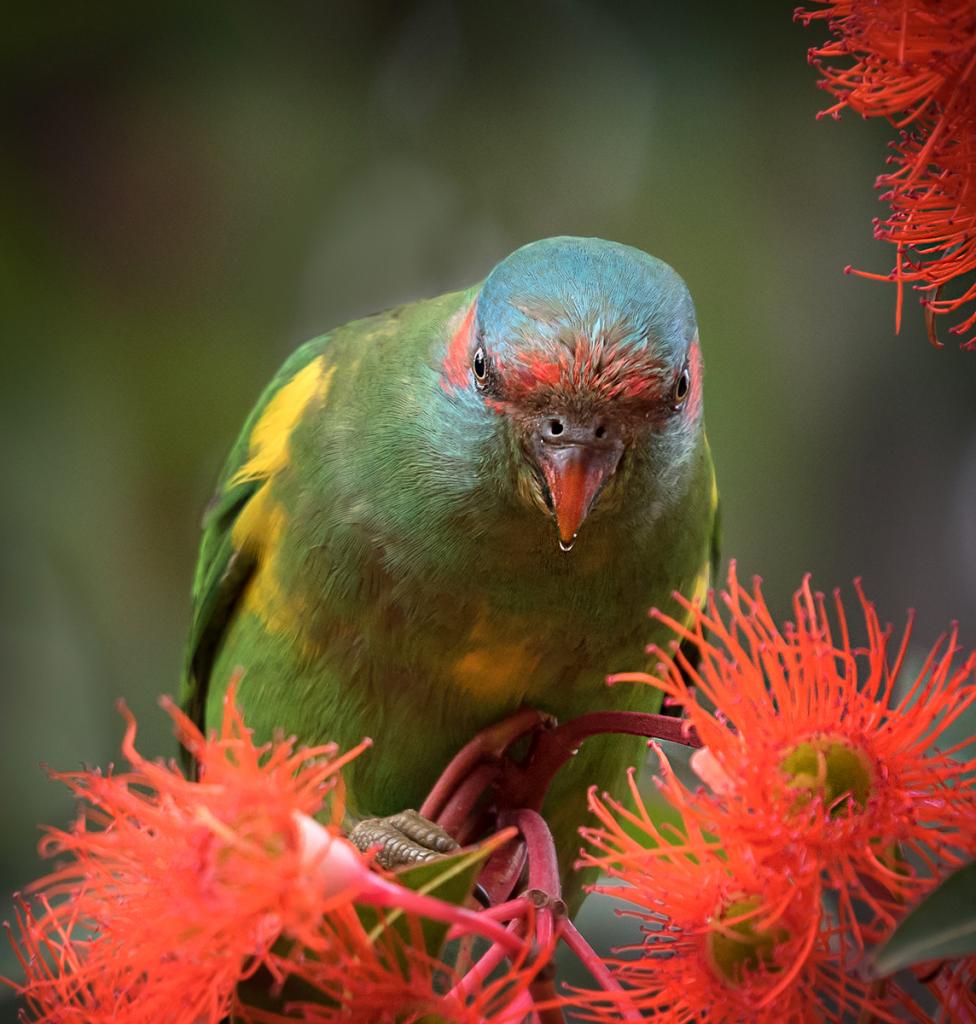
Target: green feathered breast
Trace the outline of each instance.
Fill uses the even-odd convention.
[[[519,497],[512,444],[499,431],[497,412],[477,413],[443,384],[444,350],[478,291],[473,288],[357,321],[305,344],[289,359],[262,396],[229,457],[207,515],[193,592],[193,619],[184,690],[185,703],[194,720],[211,727],[219,720],[223,695],[234,669],[244,669],[237,699],[260,740],[282,731],[310,744],[334,740],[346,749],[368,735],[375,743],[349,770],[348,793],[352,812],[380,816],[418,805],[450,757],[480,729],[527,704],[564,719],[599,707],[657,709],[660,694],[650,687],[605,686],[607,673],[643,667],[647,642],[666,641],[646,614],[650,605],[677,611],[671,592],[701,595],[716,551],[717,499],[707,441],[700,430],[676,487],[664,499],[650,494],[636,453],[613,494],[600,499],[572,552],[559,550],[552,521]],[[613,787],[640,755],[641,742],[615,737],[590,741],[559,779],[546,808],[565,866],[574,858],[587,786]]]

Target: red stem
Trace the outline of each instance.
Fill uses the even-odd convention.
[[[693,747],[699,747],[701,743],[694,728],[687,720],[673,716],[643,712],[606,710],[588,713],[571,720],[553,729],[551,735],[564,737],[566,742],[577,744],[583,740],[599,733],[612,733],[638,735],[652,739],[665,740]]]
[[[548,949],[552,945],[556,931],[556,917],[551,906],[545,906],[538,911],[535,926],[535,941],[540,949]]]
[[[525,917],[529,913],[530,903],[526,897],[521,896],[516,898],[482,910],[481,913],[500,921],[505,922]]]
[[[560,912],[564,912],[566,908],[562,904],[559,865],[551,832],[547,824],[538,812],[526,808],[511,814],[503,816],[506,824],[514,824],[520,831],[525,841],[528,866],[528,898],[532,900],[532,893],[542,893],[548,904],[559,904],[561,908]]]
[[[688,722],[671,716],[629,711],[601,711],[585,714],[547,731],[538,731],[534,746],[526,764],[522,766],[510,765],[502,780],[500,802],[502,806],[530,808],[536,811],[540,808],[554,776],[564,764],[572,758],[583,741],[595,735],[610,733],[635,735],[697,747],[701,745],[696,732]]]
[[[504,948],[498,943],[493,943],[468,971],[464,975],[451,990],[451,995],[462,998],[468,995],[478,986],[498,967],[508,954]],[[514,935],[518,926],[518,922],[513,922],[507,927]]]
[[[948,1015],[947,1019],[962,1024],[974,1024],[976,1020],[976,1010],[967,998],[961,986],[954,989],[949,976],[950,972],[944,964],[934,978],[925,983],[944,1007]]]
[[[429,820],[436,820],[448,800],[479,762],[485,759],[499,759],[513,742],[526,733],[540,726],[547,719],[542,713],[531,709],[523,709],[511,717],[484,730],[467,743],[452,760],[435,784],[420,809],[420,814]]]
[[[511,841],[491,856],[479,876],[478,881],[487,894],[491,905],[509,900],[525,865],[526,853],[525,843],[520,838]]]
[[[548,949],[553,942],[557,920],[566,914],[566,906],[562,899],[559,866],[551,831],[542,817],[535,811],[523,809],[503,816],[504,822],[515,824],[519,829],[525,842],[528,868],[528,889],[523,895],[537,910],[535,925],[535,942],[540,949]]]
[[[520,992],[507,1009],[512,1013],[517,1012],[522,1015],[517,1019],[523,1021],[528,1020],[536,1024],[539,1022],[539,1017],[529,991]]]
[[[700,741],[689,723],[670,716],[628,711],[602,711],[589,713],[553,728],[551,719],[532,709],[525,709],[479,733],[454,757],[435,784],[420,809],[421,814],[464,842],[471,840],[472,812],[485,791],[497,782],[504,755],[515,741],[530,732],[535,732],[535,741],[526,763],[520,766],[509,761],[504,765],[497,803],[500,809],[517,808],[539,810],[555,774],[575,753],[579,745],[590,736],[606,733],[628,734],[698,746]]]
[[[501,922],[511,929],[512,925],[520,925],[531,914],[536,912],[534,907],[529,900],[520,898],[506,903],[497,908],[480,908],[475,912],[480,916]],[[448,941],[457,940],[468,934],[468,928],[464,925],[452,925],[447,936]],[[502,907],[510,908],[517,905],[522,909],[514,911],[509,910],[501,917],[497,912]]]
[[[469,775],[458,786],[452,795],[446,800],[440,812],[433,821],[463,844],[467,837],[461,834],[475,806],[487,788],[495,782],[500,773],[500,762],[486,762],[473,769]]]
[[[478,816],[470,816],[459,829],[457,833],[456,838],[460,845],[465,846],[471,845],[487,834],[489,834],[494,830],[497,819],[495,815],[486,810]]]
[[[530,989],[535,1007],[538,1014],[540,1024],[565,1024],[565,1016],[562,1010],[556,991],[553,977],[548,976],[536,980],[531,984]]]
[[[631,1024],[643,1024],[644,1019],[632,1002],[625,991],[593,949],[588,942],[568,918],[563,918],[559,924],[559,936],[579,959],[597,982],[603,989],[618,996],[624,1020]]]
[[[409,890],[378,875],[372,875],[368,888],[364,890],[360,898],[364,902],[377,907],[405,911],[458,926],[468,933],[477,934],[504,947],[507,952],[517,956],[524,952],[524,944],[507,929],[497,922],[465,907],[446,903],[436,898],[413,890]]]
[[[424,802],[419,813],[456,836],[468,838],[476,822],[473,814],[484,794],[494,787],[494,808],[499,824],[514,823],[521,837],[505,844],[490,857],[478,879],[493,906],[479,913],[412,892],[406,901],[401,887],[388,883],[389,893],[380,884],[369,895],[375,905],[409,909],[452,924],[451,934],[468,932],[482,935],[493,943],[452,990],[463,998],[499,967],[507,955],[525,953],[524,941],[516,933],[527,926],[540,950],[550,950],[555,940],[563,940],[622,1011],[622,1020],[632,1024],[643,1021],[631,999],[568,917],[562,898],[559,865],[550,828],[538,812],[557,771],[574,756],[580,744],[591,736],[609,733],[628,734],[698,746],[700,741],[689,723],[669,716],[625,711],[597,711],[556,726],[542,713],[526,709],[475,736],[451,761]],[[526,1008],[525,1016],[542,1024],[566,1024],[551,977],[538,977],[531,988],[544,1007],[539,1010],[526,992],[515,1003]],[[535,733],[529,755],[523,764],[503,759],[514,742],[529,733]],[[522,896],[511,898],[527,861],[528,867],[527,889]]]

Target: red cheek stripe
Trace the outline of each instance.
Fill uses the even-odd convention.
[[[442,387],[447,383],[457,390],[467,385],[468,379],[470,343],[474,320],[476,301],[473,301],[456,331],[448,342],[443,364],[444,376]]]
[[[689,373],[690,379],[689,392],[686,404],[686,413],[691,420],[700,417],[702,406],[702,360],[699,339],[696,333],[689,350]]]

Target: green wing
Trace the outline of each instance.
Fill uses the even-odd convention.
[[[203,532],[192,592],[192,619],[183,677],[182,702],[186,712],[202,730],[210,675],[222,641],[261,558],[257,551],[237,546],[234,539],[234,527],[256,495],[268,481],[273,471],[269,460],[254,459],[256,428],[265,423],[263,441],[268,444],[267,431],[290,426],[287,417],[268,423],[265,414],[279,395],[321,355],[327,336],[306,343],[290,357],[263,393],[247,420],[221,474],[216,492],[203,517]]]
[[[711,504],[713,520],[708,554],[709,588],[717,588],[720,584],[719,576],[720,564],[721,532],[721,506],[718,496],[717,489],[713,489]],[[701,652],[698,646],[688,640],[681,642],[680,650],[693,670],[697,670],[701,657]],[[664,714],[677,716],[683,713],[682,709],[663,704],[660,712]]]
[[[717,500],[714,509],[714,517],[712,534],[711,538],[710,555],[711,588],[719,587],[719,572],[721,560],[721,503]]]
[[[306,343],[293,353],[267,387],[248,418],[222,472],[216,492],[204,516],[202,541],[192,591],[192,621],[183,677],[182,700],[186,713],[203,729],[210,676],[228,630],[251,581],[260,568],[262,556],[262,513],[274,476],[288,464],[290,435],[312,400],[325,400],[335,367],[324,353],[341,334],[356,347],[397,330],[405,310],[427,308],[437,314],[445,304],[449,313],[459,302],[460,293],[443,297],[436,305],[428,302],[396,307],[351,323]]]

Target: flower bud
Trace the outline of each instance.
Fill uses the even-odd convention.
[[[776,947],[791,938],[788,930],[780,925],[764,926],[761,917],[763,902],[759,895],[734,899],[712,923],[713,930],[709,933],[707,942],[710,961],[715,971],[725,981],[737,985],[741,984],[746,974],[761,970],[774,971],[779,969],[775,958]]]
[[[797,789],[820,795],[832,816],[837,815],[846,807],[859,811],[864,809],[872,790],[873,772],[865,754],[847,741],[825,736],[797,744],[784,759],[781,766]]]

